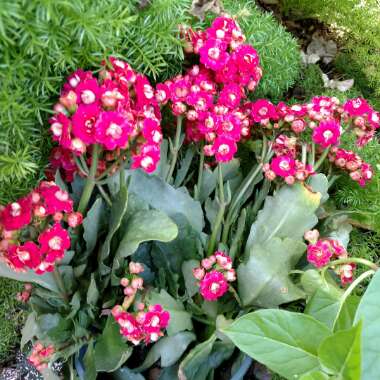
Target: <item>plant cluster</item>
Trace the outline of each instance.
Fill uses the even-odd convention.
[[[377,263],[348,255],[350,223],[328,206],[329,190],[338,173],[348,172],[352,180],[365,187],[373,175],[373,168],[358,156],[339,145],[344,134],[353,134],[359,147],[368,144],[380,126],[379,114],[361,97],[341,103],[335,97],[315,97],[305,104],[274,104],[266,99],[250,100],[248,94],[256,89],[263,73],[258,55],[236,20],[226,15],[215,18],[209,28],[181,29],[186,57],[182,73],[154,86],[125,61],[112,57],[103,63],[97,78],[92,72],[76,70],[64,85],[51,122],[52,139],[58,143],[51,156],[56,181],[43,181],[31,194],[3,207],[0,214],[2,275],[31,283],[20,296],[31,308],[23,331],[22,346],[29,344],[30,360],[46,376],[54,376],[51,363],[62,362],[64,376],[94,379],[101,373],[111,373],[117,378],[143,378],[154,370],[159,371],[159,378],[197,380],[219,378],[224,364],[232,378],[243,378],[253,359],[288,379],[370,378],[380,370],[374,359],[374,338],[378,332],[372,321],[380,315],[373,306],[380,279]],[[250,170],[244,174],[239,165],[239,148],[246,146],[252,151]],[[354,289],[373,274],[374,278],[359,303]],[[303,313],[284,310],[291,301],[306,305]],[[357,265],[369,268],[355,279]]]

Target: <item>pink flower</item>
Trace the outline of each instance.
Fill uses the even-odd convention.
[[[233,37],[236,37],[241,34],[240,28],[238,27],[236,23],[232,18],[226,17],[217,17],[213,22],[210,28],[206,31],[208,39],[218,39],[222,40],[227,43],[230,43]]]
[[[224,295],[228,290],[228,285],[227,281],[225,277],[221,272],[214,270],[210,271],[212,272],[207,273],[204,277],[200,282],[200,292],[204,299],[208,301],[214,301],[218,299]]]
[[[40,372],[47,368],[50,360],[55,351],[54,345],[44,346],[42,343],[38,342],[33,346],[32,352],[28,358],[29,362],[33,364],[36,368]]]
[[[144,272],[144,268],[143,264],[136,262],[132,262],[132,260],[129,264],[129,270],[131,274],[138,274]]]
[[[41,245],[41,251],[45,253],[54,252],[62,252],[70,248],[70,238],[68,233],[59,223],[55,223],[52,227],[47,229],[40,234],[38,240]]]
[[[155,98],[157,102],[164,105],[165,104],[166,104],[169,99],[170,95],[169,87],[166,84],[160,83],[156,86]]]
[[[64,148],[69,148],[71,144],[71,139],[70,134],[71,124],[70,120],[64,113],[59,113],[53,117],[49,120],[50,126],[50,130],[53,136],[53,140],[58,142]]]
[[[307,250],[307,260],[311,263],[318,268],[325,266],[329,262],[331,257],[333,254],[330,244],[327,241],[323,240],[319,240],[314,244],[312,244],[308,245]]]
[[[252,46],[248,45],[241,45],[234,52],[233,56],[237,63],[239,70],[243,72],[254,73],[256,69],[259,64],[259,58],[256,50]]]
[[[73,208],[73,200],[69,196],[68,192],[63,190],[57,185],[44,182],[42,182],[39,188],[39,190],[45,201],[45,206],[48,214],[51,215],[58,212],[62,211],[68,213],[72,212]]]
[[[30,195],[8,205],[0,212],[0,221],[3,226],[6,230],[16,230],[20,229],[30,223],[32,215],[32,201]]]
[[[222,269],[227,270],[231,270],[232,268],[232,258],[222,251],[216,251],[214,254],[217,263]]]
[[[146,336],[145,341],[147,343],[154,342],[158,340],[164,333],[160,330],[166,329],[169,323],[170,317],[169,312],[163,310],[161,305],[158,304],[153,306],[149,306],[148,312],[145,313],[144,318],[142,322],[142,328]]]
[[[243,95],[243,93],[242,89],[239,85],[232,83],[225,85],[220,93],[218,103],[223,105],[232,109],[238,106],[239,105]]]
[[[82,224],[83,220],[83,215],[79,212],[71,212],[67,217],[67,222],[70,227],[74,228]]]
[[[202,280],[205,274],[205,269],[201,267],[197,267],[198,268],[194,268],[192,271],[194,278],[198,280]]]
[[[259,99],[251,104],[251,116],[254,121],[259,123],[260,122],[272,120],[278,120],[278,117],[275,106],[269,101],[265,99]]]
[[[357,116],[361,116],[370,111],[371,111],[371,108],[365,99],[364,99],[360,97],[357,98],[348,100],[343,106],[345,112],[346,112],[352,117]]]
[[[134,316],[131,314],[123,311],[115,318],[117,322],[121,328],[120,333],[129,341],[136,345],[139,344],[144,337],[143,331],[141,327]]]
[[[148,173],[152,173],[156,168],[160,158],[160,150],[158,146],[147,143],[140,147],[140,153],[133,156],[132,168],[136,169],[140,167]]]
[[[217,118],[217,121],[216,130],[219,135],[223,135],[235,141],[239,141],[241,136],[241,123],[238,117],[231,113],[229,113],[225,115],[220,116],[222,117]]]
[[[95,125],[100,112],[100,108],[95,104],[86,105],[82,103],[72,117],[72,131],[74,135],[86,144],[91,144],[95,143]]]
[[[107,150],[113,150],[117,148],[125,148],[128,143],[128,139],[133,129],[128,121],[123,116],[121,113],[113,111],[107,111],[105,112],[101,112],[96,122],[95,127],[96,141],[104,146]]]
[[[29,241],[22,245],[12,245],[5,254],[5,257],[9,266],[16,271],[19,270],[24,271],[26,266],[31,269],[35,268],[40,264],[41,260],[41,256],[40,251],[38,246],[32,242]]]
[[[64,86],[64,91],[69,91],[74,89],[83,81],[88,80],[92,78],[92,73],[89,71],[83,71],[82,69],[78,69],[67,78],[67,82]]]
[[[77,97],[77,103],[92,104],[99,101],[100,93],[101,92],[96,79],[88,79],[90,80],[86,80],[79,83],[75,90]]]
[[[353,273],[356,267],[357,266],[353,263],[348,263],[350,264],[345,264],[340,266],[338,270],[338,274],[340,275],[340,279],[343,286],[347,284],[352,282],[354,275]]]
[[[270,164],[270,169],[278,176],[285,178],[289,176],[294,176],[296,172],[296,163],[293,157],[289,155],[285,155],[281,156],[278,156],[272,159],[271,163]]]
[[[330,119],[330,120],[323,121],[315,128],[314,128],[312,137],[314,142],[318,144],[324,148],[326,148],[331,145],[335,145],[335,144],[339,143],[340,133],[341,135],[340,128],[340,124],[335,120]]]
[[[221,135],[223,136],[218,136],[215,140],[213,145],[213,149],[215,156],[216,160],[219,162],[227,162],[233,159],[235,153],[236,153],[237,149],[237,145],[235,141],[229,137],[225,136]]]
[[[208,39],[199,50],[200,56],[200,62],[204,64],[206,67],[216,71],[219,70],[227,64],[230,55],[226,52],[227,44],[217,39]]]

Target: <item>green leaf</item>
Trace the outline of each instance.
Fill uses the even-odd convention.
[[[22,336],[21,337],[20,347],[22,351],[25,345],[26,344],[33,339],[33,337],[37,335],[38,331],[38,326],[36,322],[36,314],[37,313],[33,312],[28,315],[28,316],[24,326],[21,332]]]
[[[85,369],[84,380],[96,380],[97,376],[97,374],[94,355],[94,343],[91,341],[88,345],[86,352],[84,356],[83,361]]]
[[[53,314],[44,314],[39,316],[36,321],[39,328],[38,335],[39,339],[47,339],[56,344],[64,343],[72,337],[73,331],[73,326],[72,321],[64,318],[60,314],[57,313]]]
[[[303,314],[290,312],[283,310],[271,309],[273,310],[260,310],[246,315],[238,319],[229,327],[223,331],[235,344],[240,350],[266,366],[273,371],[288,379],[294,379],[307,372],[320,369],[317,353],[318,348],[321,342],[332,333],[322,324],[311,317]]]
[[[300,380],[328,380],[329,378],[329,376],[323,372],[318,370],[317,371],[313,371],[303,375],[300,378]]]
[[[108,274],[111,270],[104,264],[104,260],[109,256],[110,252],[110,247],[112,238],[120,226],[124,215],[127,209],[128,197],[128,192],[126,186],[122,186],[119,192],[114,200],[112,204],[109,229],[104,243],[101,248],[99,258],[100,273],[103,275]]]
[[[380,305],[379,301],[380,285],[380,271],[378,270],[375,274],[360,302],[356,313],[354,323],[358,323],[362,319],[362,365],[361,380],[372,380],[377,378],[380,372],[379,350],[380,330]]]
[[[123,368],[120,368],[116,371],[112,373],[112,379],[117,380],[145,380],[145,379],[141,374],[137,373],[135,373],[130,369],[126,367],[121,367]]]
[[[262,244],[269,241],[274,237],[285,238],[291,238],[297,240],[303,239],[304,233],[312,228],[317,224],[318,220],[314,213],[319,206],[321,198],[321,193],[314,193],[309,190],[302,184],[297,184],[292,186],[284,186],[273,196],[268,196],[265,201],[264,208],[258,214],[256,222],[252,225],[246,246],[246,251],[249,252],[254,245]]]
[[[346,300],[343,305],[335,325],[335,331],[344,330],[348,329],[353,326],[355,317],[355,314],[359,304],[361,297],[354,295],[350,295]]]
[[[348,380],[355,380],[360,379],[361,369],[361,321],[359,324],[348,330],[339,331],[324,340],[321,344],[318,350],[318,354],[321,365],[325,371],[334,375],[341,379]]]
[[[114,318],[110,316],[107,320],[105,327],[95,346],[95,350],[94,355],[96,368],[98,372],[112,372],[119,368],[129,357],[132,353],[132,349],[122,338],[119,327]]]
[[[321,198],[320,202],[321,204],[325,202],[329,199],[328,188],[328,181],[327,177],[323,174],[322,173],[318,173],[318,174],[311,176],[308,185],[312,188],[314,192],[318,192],[321,194]]]
[[[168,242],[176,238],[178,231],[177,225],[164,213],[158,210],[143,210],[137,212],[129,218],[125,234],[119,245],[116,256],[120,258],[124,258],[129,256],[134,253],[142,242],[155,240],[154,241]]]
[[[97,198],[91,207],[83,221],[83,237],[86,243],[86,251],[89,253],[93,251],[96,245],[97,240],[99,232],[103,223],[104,213],[105,213],[104,206],[102,198]]]
[[[34,273],[31,269],[24,273],[16,272],[9,268],[7,264],[3,262],[0,262],[0,277],[4,277],[18,281],[25,282],[30,282],[35,283],[41,286],[54,292],[58,293],[59,291],[53,276],[52,273],[46,273],[42,275],[38,275]]]
[[[174,335],[179,332],[185,330],[192,330],[193,328],[191,320],[191,314],[186,311],[181,301],[175,299],[169,295],[166,291],[162,289],[159,293],[152,291],[149,295],[149,305],[161,304],[164,310],[168,311],[170,314],[170,319],[169,324],[167,330],[168,335],[170,336]]]
[[[244,305],[256,305],[262,307],[275,307],[281,304],[293,301],[304,297],[303,291],[296,286],[290,279],[289,274],[304,253],[306,247],[303,242],[290,239],[271,238],[270,240],[262,244],[257,244],[253,246],[249,252],[249,258],[247,262],[240,264],[237,270],[238,284],[239,294]]]
[[[325,274],[325,282],[322,278],[318,270],[312,269],[308,269],[302,274],[301,279],[301,283],[302,287],[308,296],[312,296],[318,289],[322,289],[338,298],[344,293],[338,286],[334,280],[327,271]]]
[[[181,160],[179,169],[177,170],[176,177],[174,182],[174,186],[177,187],[181,186],[186,177],[191,165],[192,161],[193,158],[196,152],[195,146],[194,145],[190,145],[186,151],[186,152],[182,160]]]
[[[87,292],[87,297],[86,299],[88,304],[92,306],[96,306],[97,303],[99,298],[99,293],[94,276],[94,273],[91,274],[91,279]]]
[[[189,260],[182,263],[182,273],[185,281],[185,285],[188,296],[192,297],[199,292],[199,287],[196,280],[193,275],[193,272],[192,272],[194,268],[199,267],[200,263],[196,260]]]
[[[204,224],[202,209],[200,203],[192,199],[185,187],[176,189],[168,184],[159,177],[152,175],[150,176],[140,170],[134,170],[132,171],[127,171],[127,174],[131,179],[129,186],[129,191],[134,193],[149,204],[155,209],[162,211],[167,215],[172,218],[177,214],[181,214],[185,216],[188,222],[196,231],[201,232]]]
[[[156,342],[153,346],[149,351],[142,365],[133,370],[137,372],[142,372],[151,367],[156,362],[161,358],[160,367],[168,367],[175,364],[178,361],[189,345],[192,342],[196,339],[195,335],[192,333],[183,331],[171,336],[161,338],[157,343]]]

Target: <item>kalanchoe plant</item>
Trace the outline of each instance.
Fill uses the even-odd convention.
[[[220,367],[233,379],[242,379],[252,364],[252,358],[288,379],[370,379],[367,374],[379,374],[380,368],[373,356],[372,337],[376,334],[369,308],[379,287],[378,265],[367,260],[348,256],[347,246],[351,226],[343,211],[330,211],[328,189],[344,169],[361,187],[371,180],[373,169],[357,155],[338,147],[343,133],[356,133],[358,146],[369,142],[379,125],[379,115],[362,99],[352,99],[341,105],[336,98],[315,97],[305,104],[274,104],[266,99],[254,99],[254,90],[262,75],[257,51],[245,42],[245,35],[233,18],[218,16],[207,30],[182,29],[187,66],[182,74],[154,87],[125,62],[111,57],[96,78],[92,73],[79,70],[68,78],[51,122],[51,130],[58,147],[53,148],[50,174],[55,173],[56,182],[43,182],[30,195],[1,209],[2,257],[1,274],[29,283],[19,297],[31,307],[23,332],[22,346],[33,342],[29,361],[51,376],[51,363],[58,361],[64,364],[63,376],[95,379],[102,372],[115,372],[116,378],[143,378],[159,371],[159,378],[197,380],[222,378]],[[360,283],[375,273],[374,279],[359,304],[355,290]],[[241,169],[240,148],[250,151],[248,169]],[[367,271],[355,278],[354,271],[357,265],[369,267]],[[290,304],[304,313],[282,310]],[[160,124],[167,126],[164,140]],[[175,119],[175,131],[170,130]]]

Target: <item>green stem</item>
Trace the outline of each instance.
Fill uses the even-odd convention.
[[[316,172],[323,163],[327,156],[329,152],[330,148],[329,146],[328,148],[326,148],[318,160],[313,168],[315,172]]]
[[[103,185],[97,184],[96,185],[103,198],[110,207],[112,206],[112,202],[110,198],[102,186]]]
[[[202,184],[203,176],[204,164],[204,160],[205,156],[204,154],[203,145],[201,145],[200,157],[198,173],[197,185],[194,194],[194,199],[197,200],[199,199],[200,192]]]
[[[207,253],[208,257],[212,255],[215,249],[217,237],[223,221],[226,205],[224,195],[224,187],[223,180],[222,165],[220,162],[217,169],[218,171],[219,193],[219,209],[215,221],[211,236],[209,241]]]
[[[99,154],[100,148],[97,144],[93,146],[92,157],[92,161],[88,177],[87,177],[86,181],[78,207],[78,211],[85,215],[86,209],[92,193],[96,183],[95,179],[98,163]]]
[[[171,160],[170,167],[166,177],[166,182],[170,183],[177,162],[179,149],[180,149],[180,143],[181,131],[183,116],[178,116],[177,119],[176,133],[175,135],[174,146],[173,146],[171,151],[172,155]]]
[[[370,268],[376,272],[379,268],[376,264],[368,260],[361,258],[356,258],[352,257],[352,258],[341,259],[335,260],[329,263],[322,269],[321,274],[321,275],[324,280],[326,271],[331,267],[333,267],[337,265],[341,265],[346,264],[355,263],[364,265]]]
[[[315,143],[312,142],[311,146],[311,150],[308,162],[309,164],[310,165],[314,167],[315,161]]]
[[[111,165],[102,173],[95,179],[98,181],[99,181],[103,179],[114,169],[119,166],[119,171],[123,166],[122,164],[124,160],[124,152],[122,151],[116,162],[115,162]],[[114,172],[113,174],[115,174]]]
[[[74,155],[73,154],[74,160],[75,162],[77,167],[82,174],[83,176],[87,177],[88,175],[88,171],[85,170],[82,165],[79,159]]]
[[[195,315],[192,315],[192,318],[204,324],[212,326],[215,326],[215,322],[212,321],[205,318],[199,317]]]
[[[242,303],[240,298],[238,294],[234,288],[230,285],[229,288],[229,290],[232,294],[240,307],[242,307]]]
[[[53,276],[56,283],[64,301],[67,303],[68,301],[68,295],[65,288],[64,284],[63,279],[60,272],[59,271],[58,267],[55,267],[54,271],[53,272]]]

